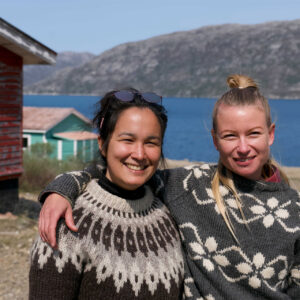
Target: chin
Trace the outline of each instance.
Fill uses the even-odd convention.
[[[261,168],[256,167],[252,166],[247,168],[246,166],[245,168],[234,166],[229,166],[229,167],[225,165],[229,170],[238,175],[244,177],[248,179],[255,180],[259,180],[261,177]]]
[[[255,172],[239,170],[234,170],[233,172],[239,175],[240,176],[244,177],[251,180],[259,180],[261,177],[261,172]]]
[[[126,189],[130,190],[134,190],[137,189],[142,186],[147,182],[143,180],[144,181],[133,181],[127,182],[125,183]]]

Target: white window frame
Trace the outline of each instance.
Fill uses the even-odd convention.
[[[22,137],[22,138],[26,138],[27,140],[27,148],[23,147],[23,139],[22,142],[22,148],[23,150],[30,149],[31,143],[31,135],[27,134],[23,134]]]

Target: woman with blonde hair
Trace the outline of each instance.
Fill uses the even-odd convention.
[[[230,88],[216,103],[213,112],[212,138],[219,155],[219,163],[215,165],[204,164],[169,170],[157,171],[160,180],[156,185],[165,187],[164,200],[178,226],[182,239],[183,249],[186,255],[185,289],[184,294],[186,299],[300,299],[300,204],[299,193],[291,188],[285,175],[271,157],[270,148],[274,140],[275,125],[272,123],[268,101],[262,96],[257,85],[251,78],[241,75],[228,76],[227,82]],[[58,218],[67,212],[70,217],[71,204],[57,194],[52,194],[46,200],[41,214],[40,231],[43,238],[51,244],[55,244],[55,237],[51,228],[55,227]],[[64,174],[49,185],[41,195],[42,203],[48,194],[56,192],[72,201],[74,194],[79,194],[84,190],[85,180],[83,175],[79,180],[80,189],[70,174]],[[88,174],[92,177],[99,177],[96,171],[90,168],[80,174]],[[67,222],[72,225],[69,216]]]

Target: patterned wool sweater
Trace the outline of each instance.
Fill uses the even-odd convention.
[[[245,221],[241,215],[232,194],[225,187],[221,185],[221,193],[227,205],[229,215],[238,239],[238,244],[234,239],[228,229],[216,205],[211,188],[211,181],[217,166],[204,164],[163,171],[156,174],[157,186],[161,187],[165,183],[165,203],[168,207],[179,228],[187,261],[187,266],[185,270],[185,298],[190,299],[246,299],[300,299],[300,205],[299,194],[282,182],[278,183],[248,180],[234,174],[234,182],[242,202]],[[56,191],[72,200],[74,195],[81,192],[89,176],[98,177],[96,169],[88,169],[87,172],[81,172],[77,179],[78,185],[72,184],[71,175],[66,174],[49,185],[41,195],[41,201],[50,191]],[[64,183],[71,183],[66,189]]]
[[[99,185],[96,180],[92,180],[88,184],[83,194],[77,198],[73,213],[76,225],[79,229],[77,233],[71,232],[66,226],[64,222],[60,223],[58,231],[58,250],[54,250],[39,238],[35,242],[31,251],[30,286],[30,299],[173,299],[181,299],[183,287],[183,274],[184,266],[181,245],[179,235],[175,225],[166,207],[152,192],[149,187],[145,187],[145,192],[142,198],[135,200],[128,200],[112,194]]]

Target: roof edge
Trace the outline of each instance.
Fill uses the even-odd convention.
[[[36,40],[30,36],[9,23],[0,17],[0,44],[6,48],[22,57],[24,64],[55,64],[56,60],[57,53],[51,49]]]

